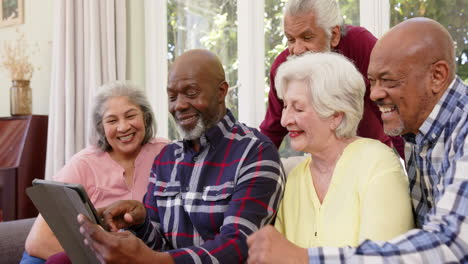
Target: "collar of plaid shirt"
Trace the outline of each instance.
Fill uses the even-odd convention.
[[[214,151],[217,145],[223,141],[223,137],[220,133],[219,129],[223,129],[230,130],[235,124],[236,120],[232,113],[229,109],[226,109],[226,113],[222,119],[212,127],[207,130],[206,132],[201,135],[200,140],[200,145],[201,147],[199,153],[203,149],[209,145]],[[192,148],[192,144],[190,140],[182,139],[184,152],[191,148]],[[225,131],[220,131],[223,132]]]
[[[467,111],[467,106],[466,85],[457,77],[452,82],[447,90],[436,105],[420,128],[417,135],[412,134],[404,135],[405,140],[411,145],[411,154],[407,165],[410,184],[411,195],[415,212],[416,226],[421,227],[427,221],[426,216],[443,194],[445,186],[452,183],[455,175],[454,171],[454,167],[451,163],[455,160],[450,160],[451,154],[459,148],[445,148],[453,142],[465,143],[456,138],[462,136],[457,133],[462,125],[459,120],[463,111]]]

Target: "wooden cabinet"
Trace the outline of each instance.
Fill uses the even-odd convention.
[[[25,193],[25,189],[30,186],[33,178],[44,178],[47,142],[47,132],[48,120],[47,116],[34,115],[28,116],[20,116],[0,118],[0,209],[4,221],[33,217],[37,215],[37,211],[32,203]]]

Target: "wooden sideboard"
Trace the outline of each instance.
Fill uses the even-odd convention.
[[[25,193],[25,189],[30,186],[33,178],[44,178],[47,142],[48,117],[41,115],[24,116],[4,117],[0,118],[0,209],[2,213],[4,221],[33,217],[37,215],[37,211],[32,203]]]

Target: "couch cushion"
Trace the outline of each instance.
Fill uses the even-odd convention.
[[[36,218],[28,218],[30,219],[25,219],[13,221],[0,222],[0,250],[1,262],[6,264],[11,263],[17,263],[21,260],[22,254],[24,251],[24,246],[26,238]]]

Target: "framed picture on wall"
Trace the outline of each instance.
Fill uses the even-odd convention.
[[[24,14],[23,1],[25,0],[0,0],[0,27],[12,26],[13,25],[22,24],[24,20]]]

